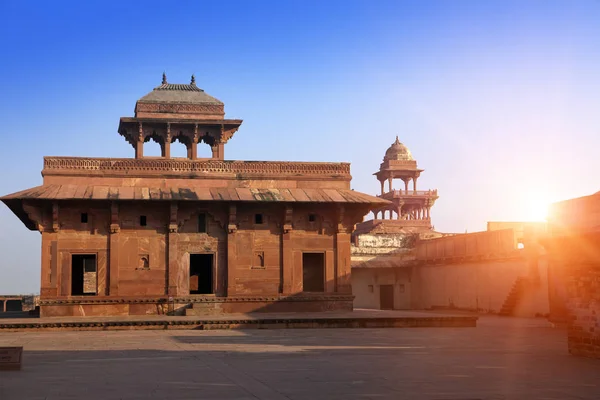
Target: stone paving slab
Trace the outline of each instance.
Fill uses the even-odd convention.
[[[566,344],[566,332],[539,319],[499,318],[482,316],[474,329],[441,328],[437,329],[357,329],[214,331],[187,330],[183,331],[0,332],[0,346],[24,346],[23,370],[0,372],[0,400],[24,399],[99,399],[261,399],[290,400],[335,399],[498,400],[574,399],[597,400],[600,396],[600,361],[568,356]]]

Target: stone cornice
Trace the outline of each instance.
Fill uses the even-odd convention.
[[[295,179],[312,178],[317,179],[326,177],[330,179],[343,180],[350,180],[350,163],[300,162],[254,161],[230,161],[206,159],[200,160],[153,158],[131,159],[99,158],[69,157],[44,157],[44,168],[42,172],[42,176],[57,175],[133,177],[154,176],[158,174],[162,176],[171,176],[181,178],[220,178],[224,177],[266,179],[289,177]]]

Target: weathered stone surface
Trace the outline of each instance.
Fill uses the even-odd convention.
[[[383,399],[439,400],[462,399],[565,399],[598,400],[598,361],[566,356],[566,334],[563,329],[550,327],[546,321],[490,317],[481,317],[475,329],[369,329],[352,329],[219,331],[185,330],[90,332],[3,332],[0,336],[0,346],[22,341],[28,344],[23,373],[0,373],[3,400],[41,399],[47,398],[99,400],[116,398],[209,399]],[[71,377],[77,377],[86,385],[74,384]]]
[[[549,254],[550,264],[550,300],[552,321],[568,323],[568,338],[569,352],[575,355],[596,358],[600,358],[600,196],[600,192],[593,195],[569,200],[554,204],[551,208],[549,216],[550,236],[544,239],[543,243]]]

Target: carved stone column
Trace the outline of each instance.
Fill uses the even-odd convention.
[[[144,142],[143,127],[141,121],[139,124],[138,136],[135,145],[135,159],[139,159],[143,158],[143,150]]]
[[[237,221],[237,215],[236,217],[237,210],[235,204],[231,204],[229,208],[229,219],[227,229],[228,236],[227,237],[227,296],[229,297],[236,294],[235,284],[237,261],[236,253],[237,249],[236,243]]]
[[[212,158],[215,159],[223,160],[224,158],[224,143],[216,142],[215,143],[212,147],[211,145],[212,154]]]
[[[285,296],[293,293],[293,269],[294,265],[293,254],[293,210],[291,206],[286,206],[283,217],[282,232],[282,270],[281,279],[282,277],[281,291]]]
[[[350,233],[355,223],[354,219],[358,217],[357,222],[361,219],[364,214],[357,216],[350,216],[346,215],[346,207],[340,206],[338,210],[338,220],[335,238],[335,267],[334,271],[335,279],[334,291],[340,293],[344,293],[348,294],[352,293],[351,282],[351,267],[350,258],[351,252]]]
[[[193,160],[197,160],[197,150],[199,138],[198,125],[196,124],[195,123],[193,136],[192,138],[190,148],[190,153],[189,158]]]
[[[170,127],[170,123],[167,123],[167,127],[166,134],[165,134],[162,152],[163,157],[168,158],[166,159],[170,158],[170,148],[172,137]]]
[[[171,296],[177,296],[182,295],[179,283],[179,278],[181,266],[177,257],[178,247],[178,240],[179,238],[177,221],[178,211],[178,206],[177,202],[170,202],[170,216],[167,237],[168,248],[167,257],[168,273],[167,294]]]
[[[108,283],[106,286],[108,289],[109,295],[114,296],[118,295],[119,283],[119,243],[120,231],[119,210],[118,203],[112,201],[111,206],[110,237],[109,240],[109,264]]]

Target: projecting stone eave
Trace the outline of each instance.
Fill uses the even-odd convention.
[[[159,187],[120,187],[101,185],[66,185],[50,184],[35,187],[0,197],[0,201],[6,204],[9,208],[23,223],[30,230],[42,230],[42,215],[35,215],[34,208],[29,209],[27,205],[46,203],[56,203],[75,200],[80,201],[108,202],[113,201],[148,201],[168,203],[172,201],[183,202],[191,201],[200,202],[267,203],[312,204],[328,204],[338,206],[343,206],[349,210],[363,210],[355,217],[361,217],[387,201],[367,194],[347,189],[279,189],[223,188]]]
[[[379,177],[379,176],[384,174],[384,172],[393,172],[398,173],[398,177],[399,176],[403,173],[401,172],[406,172],[411,175],[415,173],[421,174],[420,173],[425,171],[424,169],[414,168],[392,169],[394,168],[386,168],[378,171],[372,174],[373,175]]]
[[[226,130],[238,129],[244,121],[241,119],[221,119],[217,118],[211,119],[185,119],[171,118],[167,121],[162,118],[151,117],[147,118],[129,117],[121,117],[119,123],[118,132],[122,132],[129,129],[135,128],[139,128],[139,124],[164,124],[167,122],[174,125],[189,125],[191,126],[196,125],[222,127]]]
[[[29,230],[34,231],[39,229],[37,225],[29,216],[25,210],[22,201],[18,199],[7,199],[3,197],[0,199],[19,219]]]

